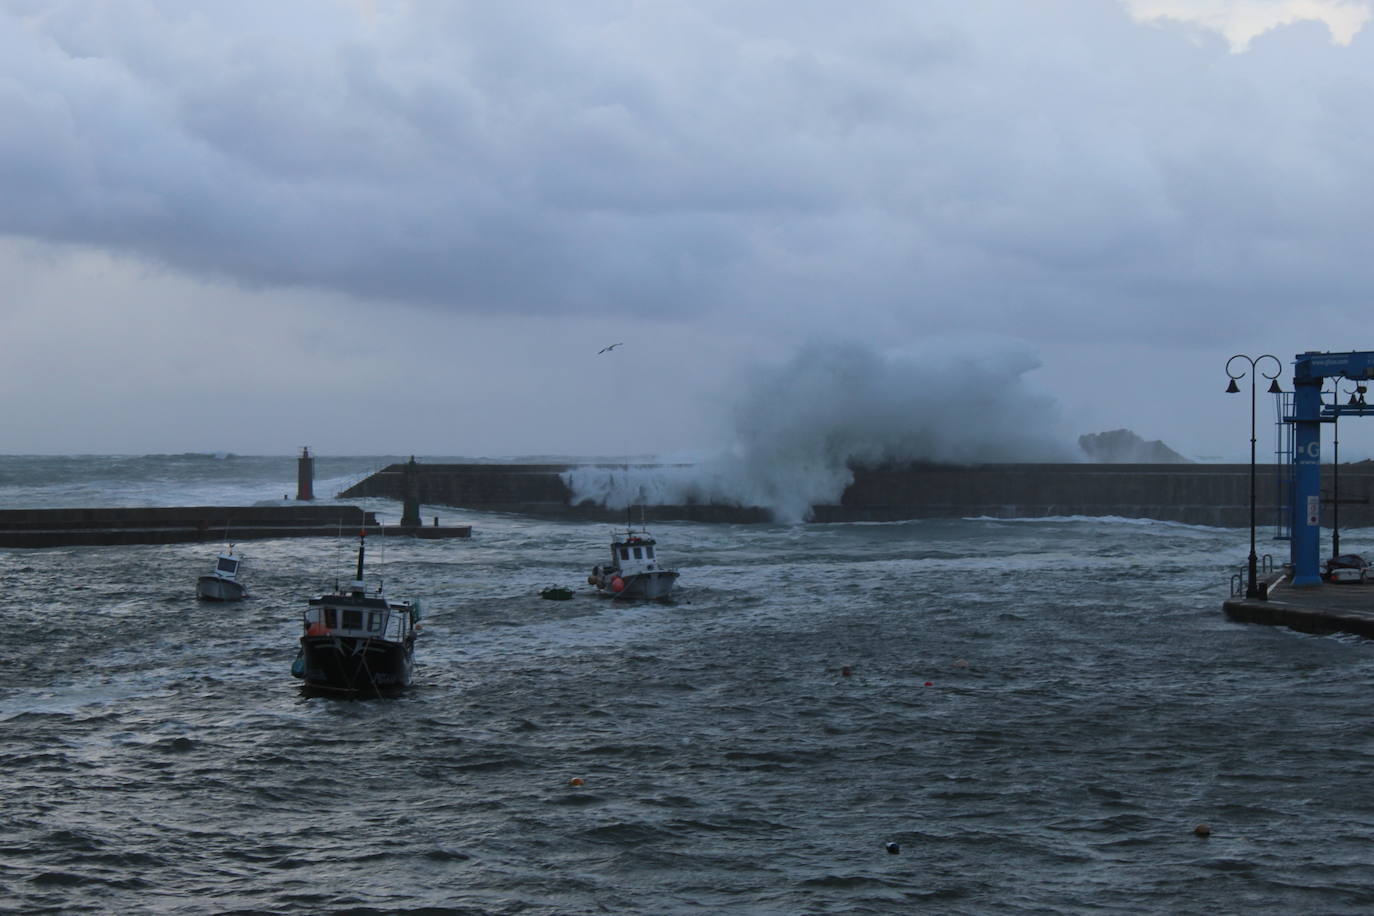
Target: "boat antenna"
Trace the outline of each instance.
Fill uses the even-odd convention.
[[[357,561],[357,566],[356,579],[362,581],[363,577],[366,531],[362,529],[359,536],[359,547]]]
[[[334,589],[336,593],[339,591],[339,584],[340,570],[343,560],[345,546],[342,540],[342,518],[341,516],[336,519],[336,532],[335,551],[336,551]]]
[[[384,570],[386,566],[386,552],[387,544],[386,529],[385,525],[380,525],[379,529],[381,533],[381,543],[379,564]],[[378,580],[377,594],[382,594],[384,583],[384,577],[379,575]]]

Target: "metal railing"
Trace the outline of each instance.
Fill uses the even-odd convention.
[[[1234,598],[1245,596],[1247,590],[1248,570],[1248,563],[1241,567],[1239,572],[1232,574],[1230,581],[1230,597]],[[1265,554],[1259,557],[1259,571],[1266,579],[1274,573],[1273,555]],[[1268,592],[1269,584],[1261,581],[1260,587],[1266,598]]]

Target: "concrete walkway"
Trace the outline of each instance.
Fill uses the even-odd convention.
[[[1223,608],[1230,619],[1244,622],[1283,626],[1303,632],[1314,633],[1344,632],[1374,639],[1374,582],[1355,584],[1322,583],[1316,586],[1296,588],[1284,577],[1279,577],[1270,583],[1268,600],[1233,598],[1224,602]]]

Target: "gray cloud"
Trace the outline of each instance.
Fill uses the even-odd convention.
[[[167,0],[131,6],[9,3],[0,19],[0,118],[8,127],[0,147],[1,232],[122,249],[177,268],[251,285],[297,285],[482,312],[751,311],[816,327],[853,311],[952,331],[977,315],[1031,335],[1044,326],[1089,338],[1125,332],[1169,338],[1192,324],[1200,306],[1231,316],[1312,296],[1350,302],[1370,283],[1359,223],[1370,204],[1369,37],[1339,49],[1320,26],[1294,25],[1254,39],[1249,54],[1231,54],[1220,39],[1198,45],[1179,30],[1138,24],[1113,3],[1073,0],[1046,7],[984,2],[870,5],[851,15],[829,4],[377,4],[377,13],[334,3],[184,6]]]
[[[178,283],[133,284],[138,269],[190,278],[198,302],[223,289],[255,317],[293,309],[301,326],[346,320],[359,337],[403,350],[407,328],[380,330],[393,314],[443,340],[467,333],[536,335],[541,359],[556,359],[570,329],[588,333],[578,352],[605,345],[601,328],[636,323],[640,369],[672,368],[677,418],[742,364],[785,362],[803,340],[858,341],[885,351],[925,340],[994,333],[1040,355],[1042,377],[1069,412],[1096,418],[1072,435],[1127,426],[1196,455],[1164,425],[1185,420],[1179,409],[1231,352],[1341,347],[1328,333],[1361,314],[1374,279],[1367,254],[1374,57],[1367,29],[1338,45],[1325,25],[1267,11],[1232,37],[1202,30],[1139,1],[1064,0],[1051,4],[870,2],[857,11],[827,2],[349,3],[315,0],[286,4],[0,0],[0,228],[9,286],[42,289],[28,307],[84,294],[93,313],[106,293],[92,267],[82,291],[59,278],[90,251],[113,259],[122,310],[175,313]],[[1087,367],[1100,376],[1171,370],[1172,399],[1118,384],[1111,413],[1090,401]],[[444,378],[458,392],[510,353],[474,345]],[[559,382],[560,416],[596,395],[607,379],[587,373],[579,383]],[[20,276],[44,244],[78,252],[39,277]],[[273,364],[317,364],[286,337],[273,342]],[[541,422],[532,406],[512,401],[501,416],[525,416],[521,449]],[[1195,406],[1198,442],[1215,434],[1218,418]],[[431,367],[447,357],[427,347]]]

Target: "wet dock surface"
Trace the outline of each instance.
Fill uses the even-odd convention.
[[[1282,626],[1303,632],[1316,633],[1344,632],[1374,639],[1374,581],[1362,583],[1327,583],[1306,587],[1295,587],[1285,578],[1270,587],[1268,600],[1233,598],[1224,602],[1223,608],[1231,619],[1243,622]]]

